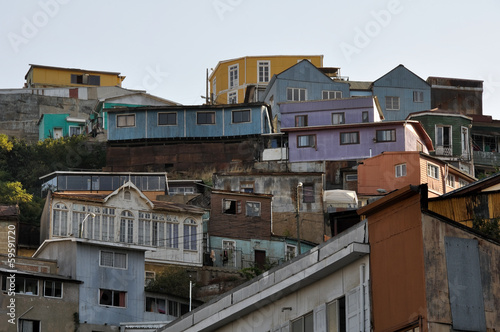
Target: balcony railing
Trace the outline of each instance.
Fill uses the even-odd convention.
[[[435,148],[436,155],[441,156],[452,156],[453,154],[453,149],[451,145],[447,146],[445,145],[441,145],[443,146],[436,146],[436,150]]]
[[[476,164],[495,167],[493,166],[500,166],[500,153],[496,152],[473,151],[474,164]]]

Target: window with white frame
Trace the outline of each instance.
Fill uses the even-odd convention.
[[[341,124],[345,124],[345,113],[343,112],[339,112],[341,113],[332,113],[332,124],[334,125]]]
[[[69,211],[65,204],[61,203],[56,203],[53,208],[52,229],[52,234],[55,236],[67,236],[67,225],[68,215]]]
[[[338,99],[342,98],[342,91],[333,91],[323,90],[322,93],[322,98],[323,100],[328,99]]]
[[[424,95],[423,91],[413,91],[413,102],[417,102],[421,103],[424,102]]]
[[[456,184],[455,186],[455,176],[452,174],[448,174],[446,178],[446,184],[448,187],[455,188]]]
[[[307,97],[307,90],[303,88],[287,88],[287,101],[305,101]]]
[[[403,177],[407,175],[407,170],[406,163],[401,164],[395,165],[395,176],[396,178],[401,177]]]
[[[131,211],[124,210],[126,211],[122,211],[120,219],[120,229],[119,236],[120,242],[127,243],[133,243],[134,241],[134,236],[133,231],[134,227],[134,216]]]
[[[270,79],[270,61],[258,61],[258,82],[261,83],[268,83]]]
[[[367,111],[363,111],[362,114],[362,122],[365,123],[369,122],[369,112]]]
[[[158,246],[164,246],[168,248],[173,248],[177,249],[179,246],[179,224],[177,220],[167,216],[165,223],[161,222],[158,223]],[[161,236],[164,237],[164,244],[162,244]]]
[[[69,136],[77,136],[81,134],[81,127],[77,126],[69,126]]]
[[[241,181],[240,184],[240,192],[251,193],[255,192],[254,191],[255,183],[254,181]]]
[[[429,163],[427,163],[427,175],[432,178],[437,179],[439,179],[439,167],[433,164]]]
[[[19,331],[26,332],[40,332],[41,330],[41,324],[39,320],[38,320],[19,319],[18,323],[19,329]]]
[[[119,252],[101,250],[100,253],[100,266],[105,267],[110,267],[120,269],[127,269],[127,254],[125,253],[117,253]]]
[[[184,234],[183,240],[184,242],[184,249],[189,250],[197,250],[197,225],[195,220],[190,218],[187,218],[184,222],[184,230],[183,228]]]
[[[122,291],[113,290],[107,289],[99,289],[99,303],[100,305],[117,307],[126,307],[126,292]]]
[[[297,246],[289,244],[286,244],[285,255],[285,260],[288,261],[292,259],[297,256]]]
[[[228,104],[236,104],[238,103],[237,92],[238,91],[232,91],[228,93]]]
[[[14,281],[15,283],[15,287],[14,292],[19,294],[32,295],[38,296],[38,280],[33,278],[29,278],[18,275],[17,274]],[[2,291],[8,291],[9,287],[8,285],[13,279],[7,279],[8,275],[2,275]]]
[[[461,178],[459,178],[459,187],[461,187],[465,186],[469,184],[468,182]]]
[[[343,296],[331,302],[326,304],[326,314],[328,331],[346,331],[346,318],[345,297]]]
[[[259,202],[246,202],[246,216],[250,216],[252,217],[261,215],[261,203]]]
[[[395,96],[386,96],[385,98],[386,106],[386,110],[399,110],[400,108],[400,98]]]
[[[316,135],[298,135],[297,138],[297,146],[298,148],[302,148],[315,147],[316,145]]]
[[[376,142],[395,142],[396,140],[396,130],[394,129],[387,129],[383,130],[377,130],[376,133]]]
[[[437,125],[436,128],[436,146],[450,147],[451,146],[452,136],[452,128],[451,126],[447,126]]]
[[[120,115],[117,115],[116,117],[116,121],[117,127],[134,127],[135,125],[135,114],[124,114]]]
[[[291,332],[299,332],[314,331],[313,312],[311,312],[291,322]]]
[[[115,227],[114,229],[115,217],[115,209],[113,208],[103,208],[102,210],[102,214],[101,218],[102,222],[101,227],[102,232],[101,233],[101,237],[102,241],[107,241],[114,242],[115,237],[114,233]]]
[[[145,245],[151,245],[151,213],[147,212],[141,212],[143,211],[139,212],[138,234],[138,244]]]
[[[47,297],[62,298],[62,291],[63,289],[62,282],[58,281],[45,280],[44,283],[44,297]]]
[[[228,73],[229,77],[228,80],[229,84],[228,88],[231,89],[237,87],[239,84],[238,65],[237,63],[236,65],[229,66]]]
[[[340,133],[340,143],[341,145],[354,144],[358,144],[360,143],[359,138],[359,132],[343,132],[345,133]]]

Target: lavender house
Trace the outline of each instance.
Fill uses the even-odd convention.
[[[418,121],[380,121],[384,118],[374,97],[361,97],[338,100],[307,102],[281,105],[282,118],[283,124],[282,131],[288,133],[289,155],[289,162],[324,161],[357,160],[374,156],[386,151],[420,151],[427,153],[433,150],[432,142],[422,126]]]

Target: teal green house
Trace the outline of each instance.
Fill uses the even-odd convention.
[[[72,116],[69,114],[42,114],[38,122],[39,134],[39,140],[43,140],[47,138],[51,138],[56,139],[63,137],[67,137],[86,133],[86,125],[87,119],[80,116],[76,117]]]
[[[471,130],[473,119],[465,115],[453,113],[453,111],[438,109],[431,109],[433,110],[411,113],[406,120],[416,120],[420,122],[432,140],[435,151],[429,153],[447,162],[474,177],[474,166],[472,148],[472,139]]]

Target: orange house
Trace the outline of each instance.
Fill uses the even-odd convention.
[[[373,196],[382,195],[411,184],[428,184],[429,197],[435,197],[454,190],[474,181],[476,179],[439,159],[417,151],[403,151],[401,152],[384,152],[374,157],[366,159],[359,164],[358,169],[358,196]]]

